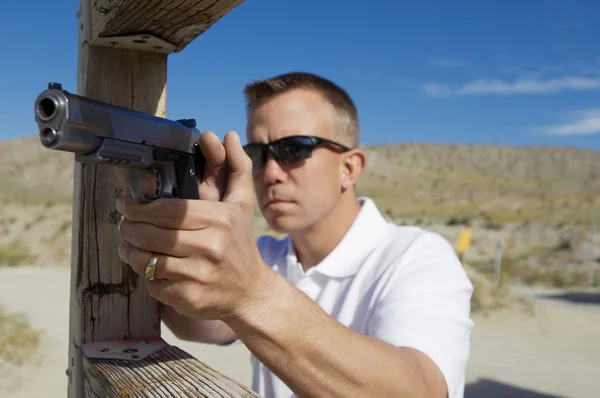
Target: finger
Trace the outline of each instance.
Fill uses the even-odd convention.
[[[193,238],[185,234],[185,231],[161,228],[151,224],[140,222],[133,222],[124,217],[118,228],[121,239],[138,248],[150,252],[158,252],[177,257],[187,257],[193,252],[195,244]]]
[[[194,309],[193,301],[203,301],[197,297],[206,297],[205,293],[198,284],[190,280],[178,281],[159,279],[147,281],[147,288],[150,295],[159,301],[172,307],[180,314],[193,318],[197,317],[198,313]],[[207,318],[204,316],[205,319],[218,319],[213,316]],[[219,310],[215,308],[216,312]]]
[[[140,170],[141,180],[141,185],[143,194],[149,196],[155,192],[157,188],[157,184],[153,174],[150,170],[146,169]],[[119,167],[115,167],[115,174],[121,186],[124,190],[127,190],[127,195],[130,191],[129,172],[128,168]]]
[[[177,310],[180,304],[183,302],[182,297],[185,297],[188,284],[180,281],[173,281],[164,279],[147,280],[147,289],[150,295],[162,303],[170,306]]]
[[[224,144],[227,155],[228,173],[227,186],[227,190],[223,200],[229,202],[238,202],[245,210],[254,211],[252,172],[252,162],[242,147],[238,134],[232,131],[227,133],[224,138]]]
[[[131,195],[123,195],[116,200],[116,210],[127,219],[134,222],[151,224],[157,227],[168,229],[174,229],[188,231],[209,228],[225,221],[221,219],[223,212],[219,212],[217,207],[220,202],[204,200],[205,201],[165,198],[160,198],[148,203],[139,203]]]
[[[200,137],[198,143],[202,153],[206,160],[204,167],[200,192],[200,199],[220,201],[224,194],[227,175],[226,151],[223,145],[217,136],[211,132],[205,132]]]
[[[184,259],[157,252],[158,255],[154,275],[155,279],[159,279],[180,280],[189,276],[189,267]],[[145,276],[147,266],[154,252],[141,249],[125,241],[122,240],[118,248],[118,253],[121,260],[130,266],[135,273],[141,276]]]
[[[223,145],[219,139],[213,132],[207,131],[202,134],[199,139],[198,143],[208,166],[212,168],[217,169],[225,165],[226,165],[226,154],[225,149]]]

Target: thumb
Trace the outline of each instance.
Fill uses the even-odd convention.
[[[223,198],[223,202],[235,202],[239,204],[246,210],[254,212],[252,171],[252,161],[245,152],[242,146],[238,135],[233,131],[229,131],[224,137],[224,144],[228,169],[227,184],[226,192]]]

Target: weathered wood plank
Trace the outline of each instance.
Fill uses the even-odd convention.
[[[145,280],[131,271],[130,267],[121,263],[116,250],[120,241],[117,226],[121,219],[115,208],[115,201],[121,191],[116,182],[113,169],[107,167],[76,163],[74,177],[73,237],[74,241],[72,264],[71,309],[71,336],[72,352],[70,366],[73,376],[70,383],[70,389],[82,381],[81,374],[75,371],[76,359],[82,356],[77,352],[83,344],[96,341],[129,339],[160,335],[160,322],[156,301],[146,293]],[[91,46],[84,44],[81,48],[79,94],[117,105],[164,117],[166,110],[166,55]],[[76,390],[81,392],[81,384]]]
[[[114,204],[121,192],[111,167],[75,163],[74,172],[69,359],[69,397],[142,396],[153,397],[192,396],[257,396],[175,347],[168,347],[143,359],[99,358],[90,354],[90,345],[120,343],[126,340],[160,338],[160,320],[157,303],[147,292],[144,279],[132,272],[129,266],[121,263],[117,253],[120,240],[117,226],[121,219]],[[166,75],[168,54],[172,49],[148,47],[148,42],[139,50],[94,44],[100,34],[122,35],[149,29],[155,44],[163,38],[176,41],[178,51],[200,33],[193,27],[200,23],[211,24],[241,1],[221,0],[174,1],[166,2],[134,0],[130,1],[80,0],[79,20],[78,94],[161,117],[166,117]]]
[[[89,319],[90,323],[84,322],[82,334],[83,342],[135,338],[159,334],[158,319],[156,304],[145,291],[145,280],[139,277],[126,265],[121,264],[116,250],[120,241],[117,226],[121,219],[115,208],[115,201],[121,191],[116,182],[113,169],[107,167],[84,164],[81,170],[80,178],[75,185],[84,189],[81,199],[83,210],[77,218],[79,231],[75,236],[81,236],[80,257],[78,268],[81,275],[77,289],[80,294],[84,319]],[[103,101],[152,114],[165,115],[166,55],[96,47],[89,47],[89,65],[85,90],[85,95]]]
[[[151,35],[161,39],[173,45],[172,52],[177,52],[182,50],[199,35],[203,33],[221,18],[243,2],[243,0],[172,0],[168,1],[160,0],[98,0],[93,3],[92,14],[92,40],[116,36],[129,35]],[[138,40],[143,41],[149,38],[138,38]],[[146,43],[136,43],[141,47]]]
[[[86,396],[111,397],[219,397],[252,398],[260,396],[249,390],[244,386],[230,379],[211,367],[195,359],[177,347],[170,346],[139,361],[92,359],[84,359],[84,367],[86,375]]]

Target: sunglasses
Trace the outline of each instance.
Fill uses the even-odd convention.
[[[289,136],[265,144],[257,143],[253,143],[243,146],[246,153],[251,159],[254,167],[257,168],[264,166],[267,161],[270,152],[276,161],[287,165],[310,158],[314,149],[319,145],[328,144],[332,145],[340,149],[344,152],[349,151],[351,148],[331,140],[314,136]]]

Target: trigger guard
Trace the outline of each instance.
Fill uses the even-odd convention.
[[[160,194],[158,193],[150,197],[146,197],[143,193],[142,188],[140,170],[135,168],[133,169],[129,169],[129,181],[131,193],[135,200],[141,203],[148,203],[160,196]],[[153,170],[155,177],[157,177],[157,173]]]

